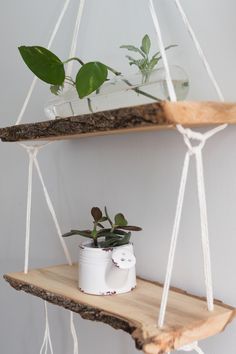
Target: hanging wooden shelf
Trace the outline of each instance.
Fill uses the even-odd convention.
[[[162,330],[157,328],[157,318],[161,301],[162,287],[160,284],[142,279],[138,279],[137,288],[131,292],[126,294],[109,296],[95,296],[85,294],[78,290],[77,285],[77,264],[72,265],[74,266],[62,265],[39,269],[31,270],[28,274],[20,273],[13,273],[5,275],[4,278],[17,290],[22,290],[52,303],[63,307],[79,314],[85,319],[104,322],[117,329],[121,329],[131,334],[136,343],[136,347],[143,350],[147,354],[161,354],[181,347],[194,341],[203,339],[223,331],[236,315],[236,309],[224,304],[219,301],[215,301],[215,308],[213,312],[208,312],[205,299],[191,295],[181,290],[174,288],[170,291],[167,311],[166,316],[166,324]]]
[[[184,101],[175,103],[167,101],[162,102],[124,108],[84,115],[26,124],[22,124],[3,128],[0,129],[0,140],[9,142],[33,140],[58,140],[100,135],[115,134],[130,132],[151,131],[160,129],[173,127],[177,124],[192,126],[227,123],[232,124],[236,124],[236,103],[200,102],[192,102]]]

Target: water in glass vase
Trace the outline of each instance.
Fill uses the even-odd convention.
[[[170,65],[170,73],[175,92],[178,100],[183,100],[187,97],[189,90],[189,82],[188,77],[184,70],[179,66],[175,65],[176,66],[172,65],[171,67]],[[162,67],[159,71],[160,82],[162,86],[162,90],[165,98],[169,100],[170,99],[167,85],[165,69],[163,68]]]
[[[79,115],[125,107],[150,103],[168,99],[168,93],[164,69],[161,68],[148,73],[143,73],[139,72],[135,74],[127,76],[119,76],[103,85],[98,92],[92,94],[88,97],[83,99],[79,99],[76,89],[73,87],[64,92],[59,96],[49,101],[45,107],[45,112],[48,119],[62,118]],[[178,100],[182,100],[186,98],[189,90],[189,81],[187,75],[181,67],[172,66],[171,69],[172,80],[175,88]]]

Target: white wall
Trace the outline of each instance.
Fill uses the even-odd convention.
[[[131,222],[141,224],[144,231],[134,237],[139,274],[148,278],[163,281],[169,243],[181,170],[185,149],[181,136],[174,130],[130,135],[101,137],[55,143],[40,153],[39,161],[63,231],[73,226],[87,227],[89,220],[89,210],[92,205],[108,206],[112,212],[122,211],[128,215]],[[235,145],[236,127],[230,127],[207,143],[204,156],[211,242],[215,296],[236,306],[235,260],[236,202],[236,152]],[[63,1],[59,0],[49,1],[10,0],[0,2],[0,41],[1,45],[0,66],[0,108],[1,126],[13,124],[19,111],[32,78],[31,74],[23,64],[17,51],[17,45],[46,44]],[[118,45],[125,43],[138,43],[144,33],[149,33],[154,43],[155,35],[145,0],[88,0],[81,29],[79,44],[79,55],[85,59],[100,59],[124,72],[131,71]],[[235,61],[236,57],[235,26],[236,0],[181,0],[189,16],[218,79],[227,100],[235,100],[235,84],[236,80]],[[15,144],[2,143],[0,150],[1,172],[1,230],[0,257],[1,273],[23,269],[26,195],[27,159],[25,152]],[[44,330],[43,304],[41,300],[13,290],[2,280],[0,284],[1,290],[0,313],[0,354],[33,354],[39,352]],[[172,284],[201,295],[204,294],[199,222],[196,192],[195,168],[192,164],[188,185]],[[169,54],[171,62],[182,65],[189,74],[191,81],[191,99],[216,99],[215,94],[174,6],[173,1],[157,0],[166,44],[179,43],[178,49]],[[32,217],[32,238],[30,258],[30,267],[36,267],[64,262],[63,254],[36,175],[35,174]],[[75,315],[79,339],[80,353],[86,354],[95,353],[132,354],[137,353],[129,336],[102,324],[82,320]],[[50,323],[56,354],[72,353],[72,343],[69,331],[69,313],[62,309],[50,305]],[[234,322],[224,333],[204,341],[201,346],[210,354],[235,354],[235,336],[236,326]],[[53,48],[59,55],[66,58],[78,1],[72,1],[72,5]],[[36,121],[44,118],[42,108],[48,97],[48,90],[43,84],[39,83],[23,121]],[[70,239],[68,243],[75,259],[77,239]]]

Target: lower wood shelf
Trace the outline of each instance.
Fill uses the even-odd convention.
[[[77,264],[72,265],[74,266],[62,265],[39,269],[31,270],[28,274],[20,273],[12,273],[3,276],[16,290],[22,290],[26,292],[39,297],[49,302],[63,307],[79,314],[85,319],[104,322],[117,329],[121,329],[131,334],[136,343],[136,347],[143,350],[147,354],[160,354],[173,350],[197,340],[200,340],[218,333],[225,329],[226,325],[229,324],[236,315],[236,309],[224,304],[216,299],[215,304],[215,308],[213,312],[208,312],[205,300],[202,298],[194,296],[173,287],[170,292],[166,317],[166,323],[163,329],[157,328],[157,317],[159,312],[162,290],[161,284],[156,283],[139,278],[137,284],[137,288],[127,294],[107,296],[95,296],[85,294],[78,290],[77,285]]]

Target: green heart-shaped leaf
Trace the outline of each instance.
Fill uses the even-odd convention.
[[[52,85],[62,85],[65,79],[65,74],[64,65],[61,61],[57,56],[47,49],[39,46],[22,46],[18,48],[23,59],[25,63],[29,68],[37,77],[43,81]]]
[[[115,224],[119,226],[124,226],[128,225],[128,223],[123,214],[121,213],[117,214],[115,216]]]
[[[79,71],[76,77],[76,87],[78,94],[80,98],[83,98],[87,96],[98,89],[106,80],[108,75],[108,71],[107,66],[99,62],[90,62],[85,64],[84,64]]]

